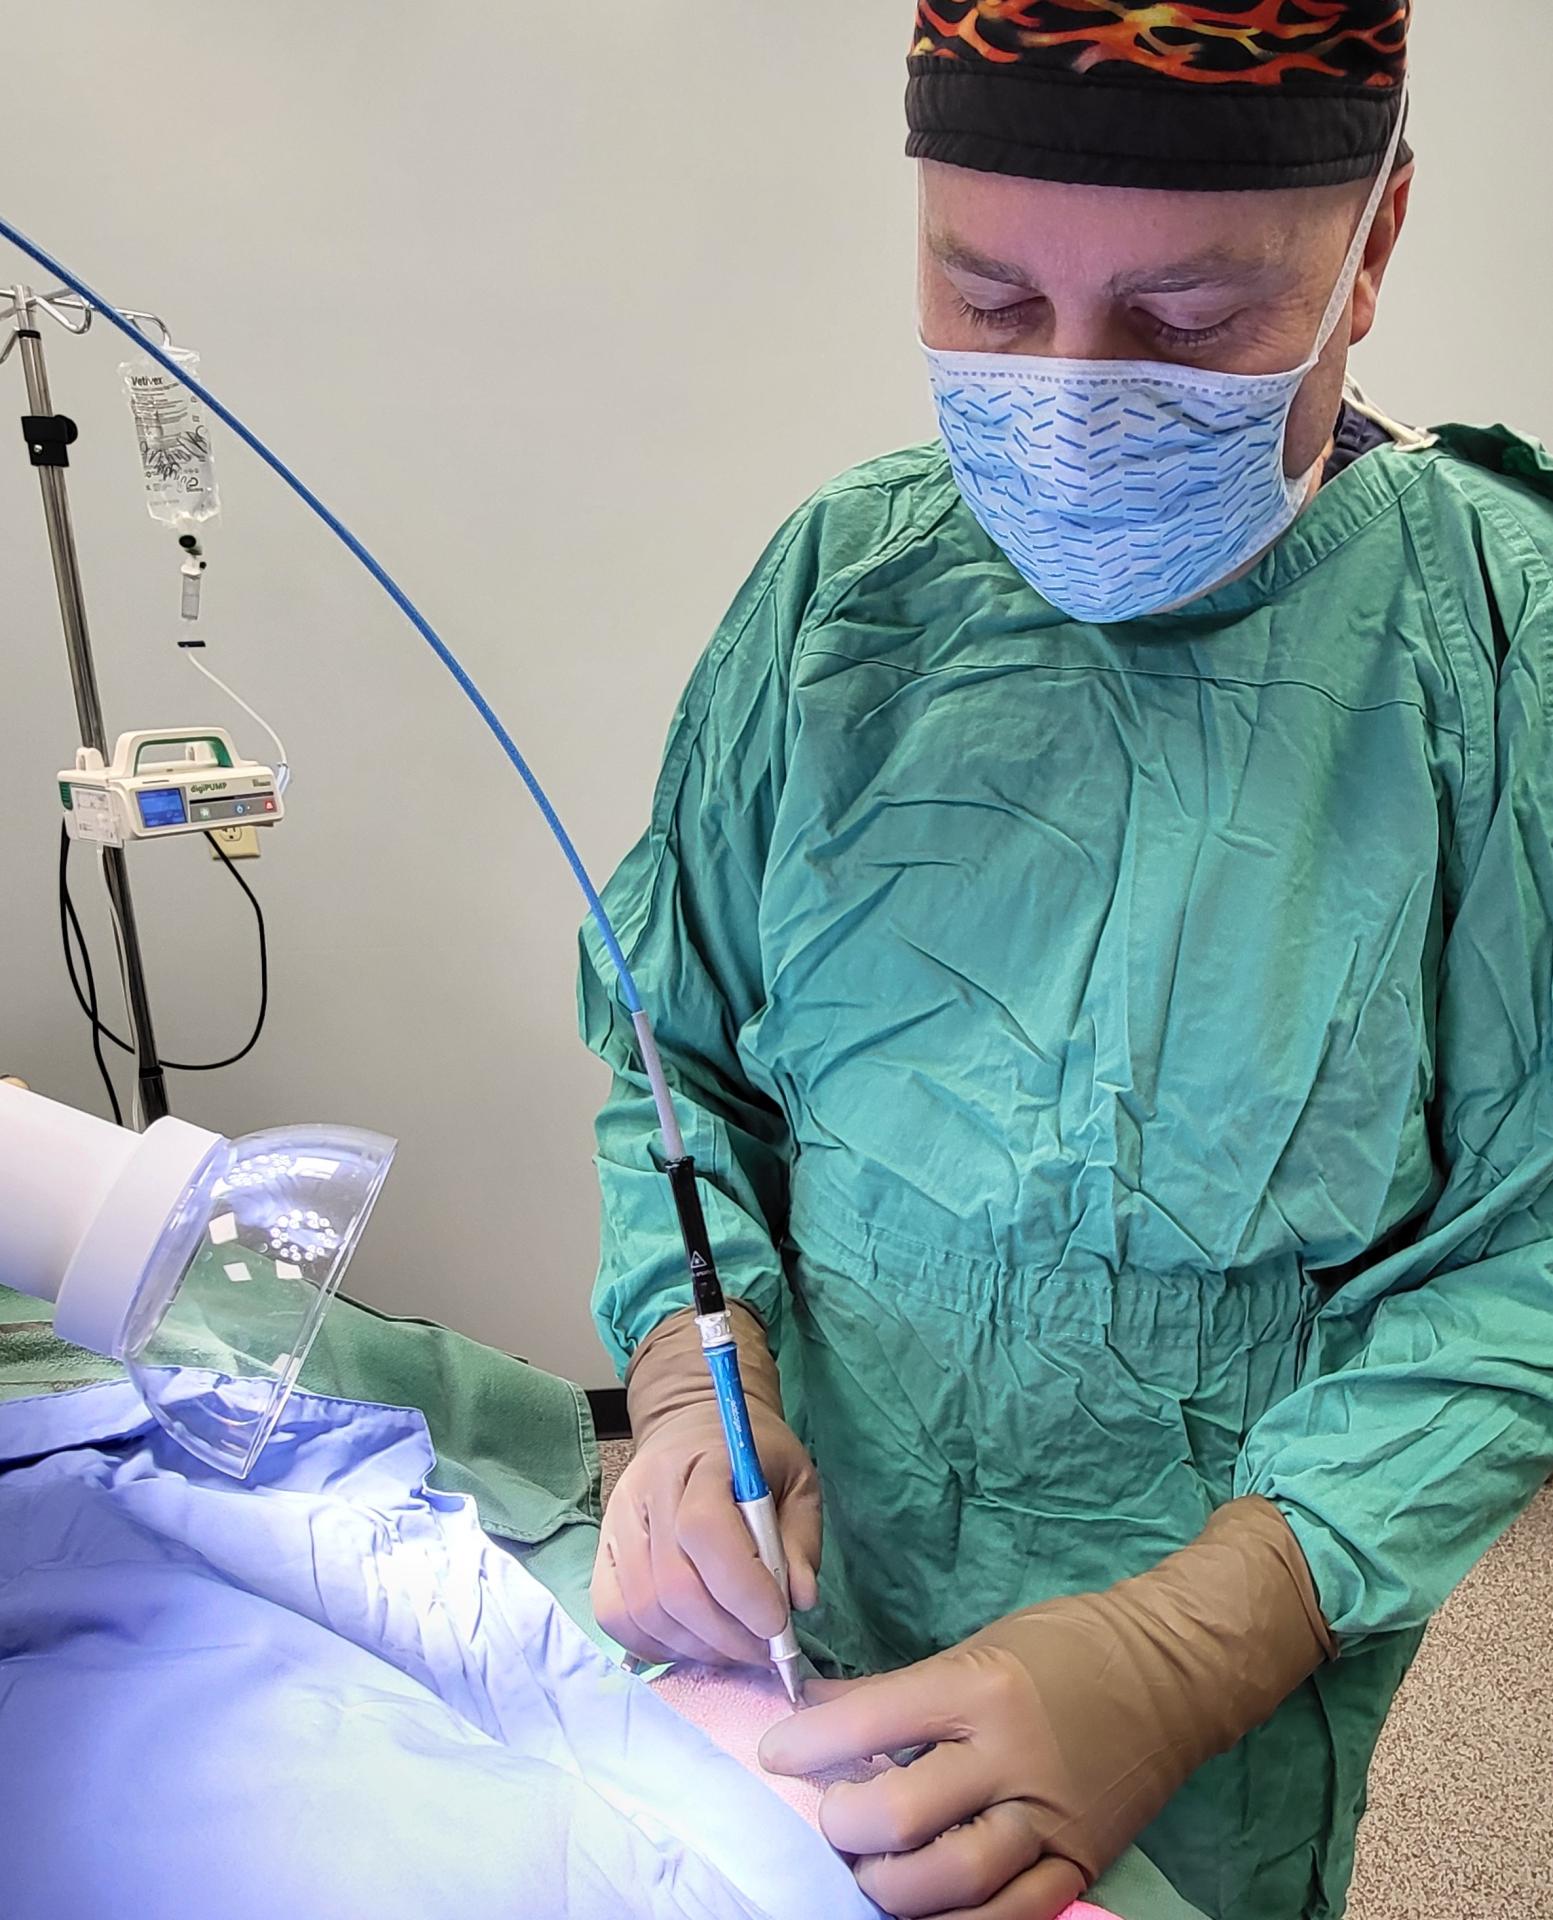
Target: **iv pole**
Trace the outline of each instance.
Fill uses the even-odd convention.
[[[76,438],[75,422],[53,412],[41,337],[36,324],[40,310],[75,334],[87,331],[91,311],[68,292],[36,297],[25,285],[0,291],[11,303],[0,316],[14,323],[10,339],[0,351],[0,365],[16,347],[23,365],[29,411],[21,423],[32,463],[38,474],[82,744],[106,756],[108,749],[65,480],[69,446]],[[120,936],[137,1069],[140,1116],[147,1127],[170,1112],[165,1077],[156,1047],[150,1003],[123,847],[102,848],[106,885]],[[167,338],[166,329],[152,314],[129,313],[126,318],[152,321]]]

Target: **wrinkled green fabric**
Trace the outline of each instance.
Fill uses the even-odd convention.
[[[506,1542],[585,1630],[610,1647],[594,1624],[588,1592],[600,1514],[598,1457],[588,1405],[580,1388],[427,1320],[391,1318],[343,1297],[332,1303],[298,1382],[310,1392],[421,1409],[438,1458],[431,1482],[440,1489],[473,1497],[484,1529]],[[42,1303],[0,1288],[0,1401],[53,1392],[120,1377],[118,1365],[55,1338]]]
[[[1424,1623],[1553,1468],[1553,736],[1553,472],[1539,450],[1506,434],[1448,430],[1437,448],[1375,450],[1335,478],[1249,575],[1183,610],[1108,629],[1068,621],[1027,588],[960,504],[938,447],[883,458],[825,488],[779,535],[699,666],[676,718],[649,828],[607,894],[666,1056],[727,1289],[765,1317],[827,1500],[821,1610],[804,1625],[815,1657],[853,1671],[899,1666],[1020,1606],[1138,1572],[1195,1536],[1216,1504],[1252,1491],[1281,1504],[1345,1650],[1265,1727],[1191,1782],[1144,1842],[1171,1880],[1214,1920],[1331,1920],[1342,1911],[1372,1745]],[[687,1292],[669,1195],[650,1158],[654,1116],[612,976],[589,930],[580,990],[584,1034],[617,1075],[598,1127],[604,1236],[596,1315],[618,1363]]]
[[[1091,1892],[1091,1901],[1116,1920],[1206,1920],[1202,1914],[1183,1900],[1142,1852],[1135,1848],[1118,1861]]]

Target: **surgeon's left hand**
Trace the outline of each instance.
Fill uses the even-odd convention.
[[[1103,1593],[1051,1601],[1001,1620],[960,1645],[897,1673],[854,1682],[810,1682],[811,1709],[777,1724],[761,1741],[760,1762],[775,1774],[799,1775],[929,1742],[930,1752],[861,1784],[834,1784],[823,1797],[820,1825],[834,1847],[852,1856],[862,1890],[900,1920],[1053,1920],[1113,1863],[1196,1769],[1262,1723],[1335,1649],[1301,1550],[1277,1507],[1254,1497],[1221,1508],[1197,1541],[1145,1574]]]

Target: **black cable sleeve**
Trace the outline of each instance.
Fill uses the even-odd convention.
[[[114,1125],[123,1126],[122,1109],[102,1046],[102,1037],[107,1030],[99,1018],[95,979],[88,950],[69,894],[67,873],[69,844],[68,832],[62,822],[61,831],[62,841],[59,868],[59,888],[61,929],[67,968],[78,998],[92,1025],[93,1054],[107,1092]],[[86,997],[82,995],[75,969],[70,937],[72,926],[80,946],[82,964],[87,984]]]
[[[92,1025],[94,1050],[99,1056],[103,1039],[128,1055],[136,1049],[101,1019],[87,942],[69,889],[68,868],[71,843],[67,829],[62,823],[59,883],[62,940],[68,976],[80,1009]],[[160,1064],[168,1070],[197,1073],[218,1071],[241,1062],[256,1048],[267,1022],[269,998],[268,934],[261,903],[236,866],[211,833],[204,834],[230,875],[237,881],[254,912],[258,936],[260,977],[260,1004],[255,1026],[245,1046],[224,1059],[203,1063],[188,1063],[164,1058]],[[91,987],[90,1000],[84,991],[76,969],[71,934],[80,950],[82,968]],[[115,1120],[120,1118],[115,1097]]]

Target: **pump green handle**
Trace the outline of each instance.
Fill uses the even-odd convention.
[[[230,769],[233,763],[229,749],[218,736],[196,732],[175,732],[142,741],[136,750],[132,776],[138,776],[142,757],[149,749],[180,745],[201,744],[208,746],[214,751],[217,766]]]

